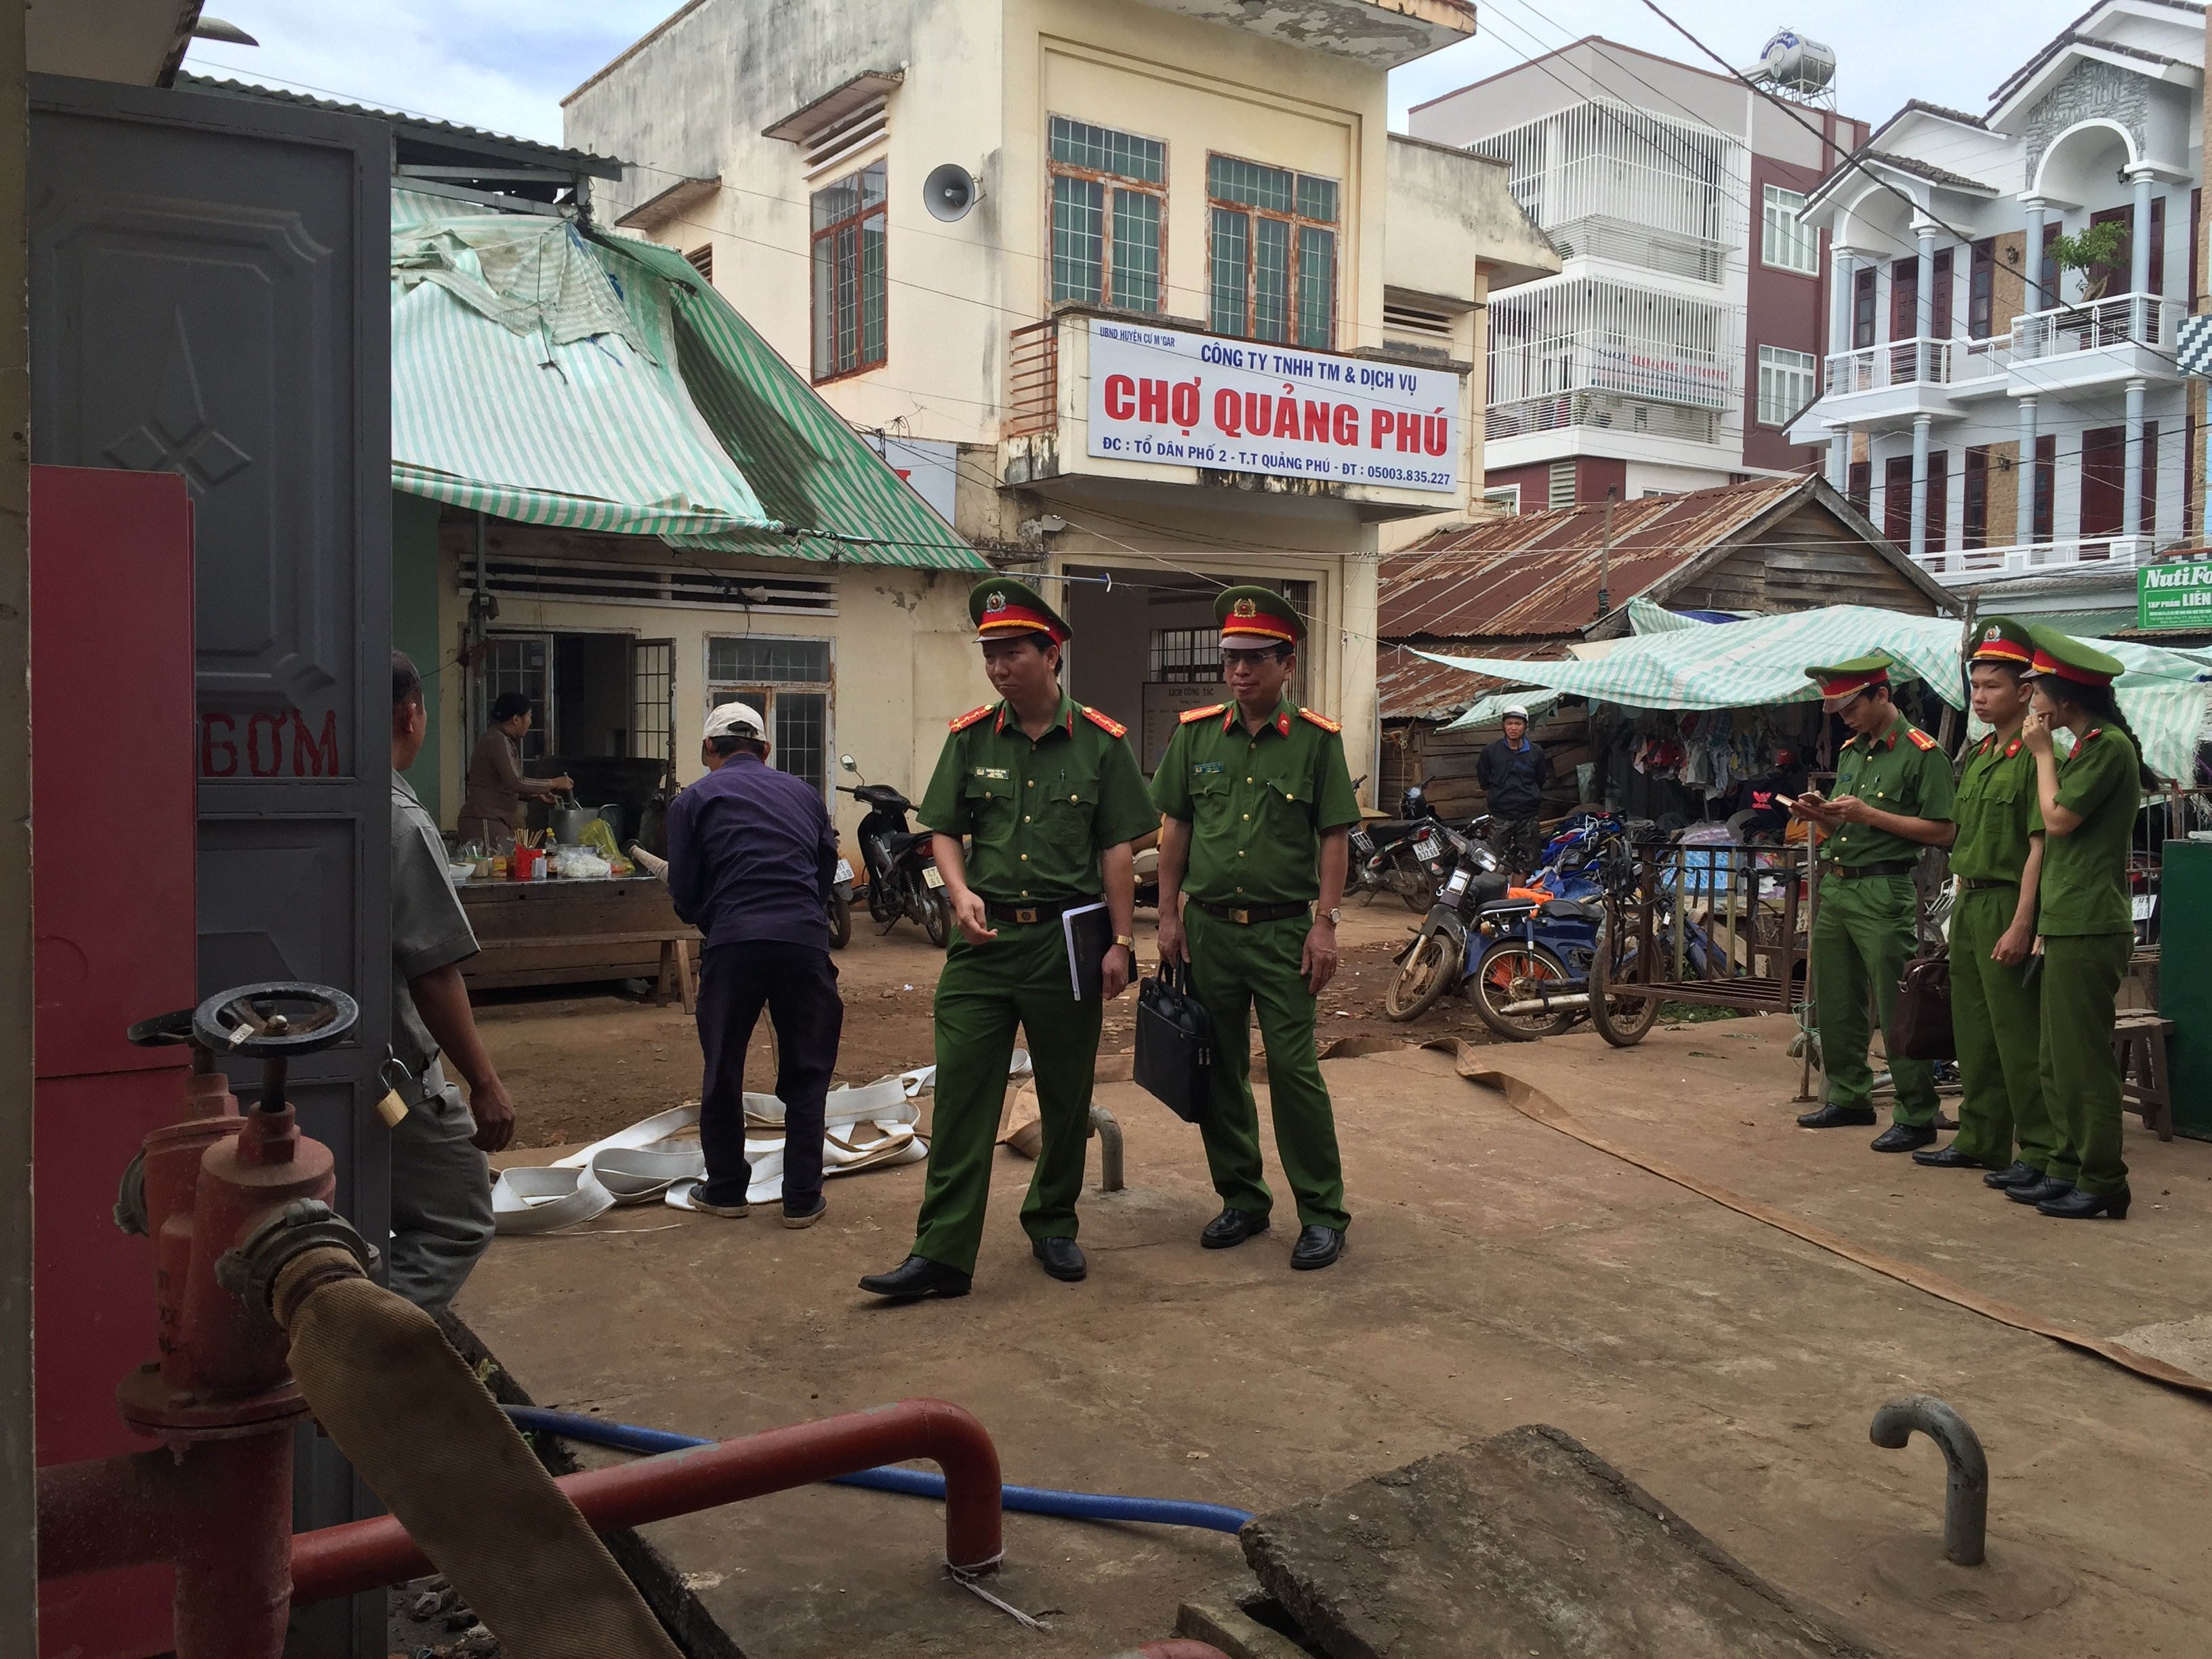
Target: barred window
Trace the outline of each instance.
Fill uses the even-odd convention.
[[[1807,275],[1816,275],[1819,269],[1819,238],[1817,230],[1801,221],[1807,198],[1802,193],[1768,185],[1763,185],[1762,262],[1765,264]]]
[[[832,690],[830,641],[751,636],[710,636],[706,641],[708,707],[741,700],[763,714],[772,744],[771,765],[822,790],[827,790]]]
[[[1759,353],[1758,424],[1779,428],[1788,424],[1814,397],[1816,359],[1813,354],[1763,345]]]
[[[1049,167],[1052,181],[1052,301],[1074,301],[1157,313],[1160,302],[1166,147],[1161,142],[1056,116],[1049,123]]]
[[[879,161],[813,193],[811,199],[812,375],[817,382],[878,366],[886,361],[886,167]]]
[[[1333,180],[1216,154],[1208,159],[1210,325],[1216,332],[1325,349],[1334,345],[1339,185]]]

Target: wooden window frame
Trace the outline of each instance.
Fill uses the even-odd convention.
[[[1981,239],[1971,245],[1967,307],[1967,337],[1978,340],[1992,337],[1995,307],[1994,284],[1996,265],[1995,237]]]
[[[1961,550],[1966,551],[1978,550],[1988,545],[1989,453],[1987,446],[1976,446],[1966,449],[1962,490]]]
[[[1097,122],[1054,112],[1048,114],[1045,150],[1048,164],[1044,207],[1046,220],[1045,272],[1048,304],[1083,304],[1142,315],[1161,315],[1164,309],[1169,266],[1169,217],[1170,147],[1166,140]],[[1063,177],[1096,183],[1102,190],[1102,224],[1098,294],[1081,298],[1059,295],[1054,248],[1056,233],[1054,180]],[[1119,191],[1152,198],[1158,206],[1154,305],[1149,308],[1122,305],[1113,299],[1115,268],[1114,196]],[[1162,178],[1156,182],[1058,160],[1053,155],[1052,124],[1055,121],[1097,129],[1160,146]]]
[[[2055,539],[2055,516],[2057,450],[2057,441],[2055,434],[2042,434],[2036,439],[2033,462],[2034,472],[2031,491],[2031,519],[2028,538],[2030,544],[2049,544]]]
[[[1872,264],[1861,265],[1854,271],[1851,320],[1851,349],[1869,348],[1875,344],[1878,319],[1878,271]]]
[[[1338,337],[1344,252],[1344,184],[1341,180],[1218,151],[1207,155],[1206,295],[1210,331],[1297,350],[1335,351]],[[1285,274],[1285,334],[1280,340],[1269,340],[1257,333],[1258,239],[1249,228],[1254,221],[1265,219],[1282,223],[1287,227],[1287,264]],[[1214,315],[1215,221],[1218,213],[1240,215],[1247,220],[1244,260],[1245,285],[1243,325],[1234,330],[1221,329]],[[1303,233],[1308,230],[1327,233],[1332,240],[1328,338],[1321,344],[1310,344],[1298,337]],[[1213,172],[1216,161],[1237,163],[1291,175],[1292,199],[1290,210],[1265,208],[1213,194]],[[1297,211],[1298,186],[1305,179],[1328,185],[1335,192],[1337,216],[1330,221],[1310,217]]]
[[[882,368],[888,363],[888,160],[879,156],[810,191],[808,217],[812,227],[816,202],[830,191],[852,184],[860,207],[809,233],[808,266],[811,381],[820,386]],[[819,300],[816,279],[819,246],[832,240],[831,267],[834,274],[836,258],[833,239],[849,230],[854,238],[854,337],[865,341],[868,318],[862,261],[865,237],[872,222],[883,240],[884,257],[880,354],[873,358],[860,357],[849,366],[836,367],[836,352],[833,345],[831,367],[825,369],[816,356],[820,330]],[[872,171],[882,176],[883,191],[872,204],[859,181]],[[831,319],[831,341],[838,337],[838,319]]]
[[[1947,247],[1934,251],[1932,260],[1932,282],[1930,338],[1947,339],[1952,337],[1954,317],[1954,264],[1953,249]]]

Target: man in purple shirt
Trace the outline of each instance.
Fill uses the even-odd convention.
[[[838,857],[835,830],[819,793],[805,781],[766,765],[770,748],[760,713],[741,702],[725,702],[710,710],[703,727],[702,759],[709,774],[681,792],[668,808],[668,884],[678,918],[700,928],[705,939],[696,1013],[705,1064],[700,1128],[707,1176],[690,1195],[690,1208],[728,1218],[746,1217],[750,1170],[744,1155],[744,1069],[749,1038],[765,1006],[777,1036],[780,1060],[775,1091],[786,1107],[782,1220],[788,1228],[810,1227],[826,1210],[821,1191],[825,1097],[836,1060],[843,1010],[830,954],[826,906]]]

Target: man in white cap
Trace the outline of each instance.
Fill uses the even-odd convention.
[[[767,764],[771,748],[760,713],[745,703],[726,701],[709,710],[702,731],[701,759],[708,775],[683,790],[668,808],[668,884],[678,918],[701,929],[704,943],[696,1014],[705,1065],[699,1126],[707,1176],[690,1196],[690,1208],[726,1218],[747,1216],[750,1170],[744,1155],[744,1066],[749,1039],[764,1006],[773,1024],[780,1053],[775,1092],[784,1103],[786,1139],[781,1209],[785,1227],[810,1227],[826,1209],[821,1191],[824,1100],[837,1056],[843,1010],[829,949],[827,906],[837,858],[836,830],[817,789]]]
[[[1502,714],[1502,736],[1486,748],[1477,762],[1477,781],[1486,793],[1488,811],[1493,821],[1492,837],[1509,872],[1523,878],[1534,870],[1543,847],[1540,824],[1544,789],[1550,781],[1550,763],[1542,746],[1528,738],[1528,711],[1522,705],[1508,705]]]

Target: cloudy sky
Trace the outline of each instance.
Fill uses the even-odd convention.
[[[670,11],[678,0],[209,0],[208,9],[258,37],[258,49],[198,41],[187,63],[193,70],[303,89],[556,143],[562,137],[559,99]],[[2083,9],[2088,0],[1815,0],[1755,9],[1737,0],[1662,0],[1674,15],[1734,63],[1749,64],[1774,26],[1786,23],[1838,50],[1839,106],[1849,113],[1878,122],[1912,96],[1979,112],[2001,80]],[[1696,51],[1638,0],[1481,0],[1480,37],[1399,70],[1392,84],[1393,124],[1402,126],[1405,108],[1591,33],[1692,62]],[[903,0],[846,0],[847,3],[898,4]]]

